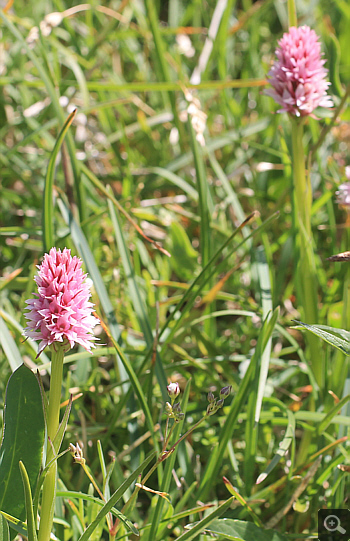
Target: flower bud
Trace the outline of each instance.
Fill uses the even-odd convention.
[[[171,399],[173,400],[177,398],[178,395],[179,397],[180,392],[180,388],[178,383],[177,382],[173,383],[172,381],[167,387],[168,394]]]
[[[165,407],[165,411],[168,417],[172,416],[173,412],[173,409],[170,403],[168,402],[166,402]]]
[[[209,403],[211,403],[215,401],[215,398],[213,393],[211,392],[213,391],[209,391],[207,397]]]
[[[224,399],[222,398],[218,400],[217,405],[216,403],[217,409],[218,409],[222,407],[223,407],[224,403]]]
[[[206,412],[208,416],[215,414],[217,410],[216,400],[212,401],[214,402],[209,403],[209,406],[208,404]]]
[[[181,413],[181,407],[179,402],[178,402],[174,404],[173,407],[173,412],[176,413]]]
[[[224,386],[220,391],[220,398],[226,399],[230,394],[232,389],[232,386]]]
[[[74,459],[75,464],[76,463],[85,464],[85,460],[83,456],[83,452],[81,447],[80,446],[78,442],[75,447],[72,443],[70,443],[68,448],[70,452]]]

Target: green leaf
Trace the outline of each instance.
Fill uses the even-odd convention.
[[[25,497],[25,502],[27,521],[28,541],[37,541],[37,537],[35,524],[35,520],[33,510],[33,505],[32,494],[28,474],[24,465],[20,460],[19,465],[21,473],[23,485]]]
[[[0,516],[4,517],[7,521],[7,522],[11,524],[12,529],[19,533],[25,538],[27,537],[27,527],[25,523],[17,518],[7,513],[0,510]],[[9,530],[10,536],[10,538],[13,537],[11,530]]]
[[[191,526],[191,529],[183,534],[177,538],[177,541],[189,541],[193,539],[199,535],[203,530],[208,528],[211,523],[218,517],[222,515],[230,506],[234,499],[234,497],[231,497],[214,511],[205,517],[205,518]]]
[[[117,341],[116,342],[112,336],[111,340],[119,356],[128,375],[130,381],[133,387],[134,391],[138,398],[140,402],[142,408],[145,415],[146,420],[149,429],[152,434],[154,433],[154,425],[152,419],[151,413],[140,382],[128,358],[124,354]]]
[[[172,222],[170,229],[169,243],[167,244],[167,248],[171,254],[170,265],[180,279],[187,281],[192,279],[197,266],[197,261],[198,255],[197,251],[193,248],[185,230],[178,222]]]
[[[66,491],[62,490],[57,492],[55,496],[60,497],[67,499],[72,499],[74,498],[80,500],[85,500],[89,502],[93,502],[101,507],[105,506],[105,502],[98,498],[90,495],[78,492],[72,491]],[[139,537],[139,531],[130,520],[117,509],[113,507],[109,510],[114,516],[124,523],[125,526],[133,533]]]
[[[158,167],[147,167],[147,172],[153,173],[161,177],[166,179],[171,182],[179,188],[183,190],[190,197],[194,200],[198,200],[198,194],[195,188],[186,181],[174,173],[164,168]]]
[[[236,395],[231,404],[229,413],[218,437],[219,441],[218,445],[211,454],[205,472],[202,476],[197,499],[203,499],[208,493],[214,481],[218,474],[225,451],[229,440],[232,436],[238,416],[242,409],[243,405],[248,398],[250,390],[250,385],[259,357],[260,352],[264,350],[269,340],[277,319],[279,311],[277,307],[270,319],[266,318],[261,329],[255,351]]]
[[[317,431],[318,435],[322,434],[328,427],[331,423],[333,419],[343,407],[350,399],[350,395],[346,395],[348,396],[343,397],[339,402],[335,404],[320,423],[317,428]]]
[[[288,421],[287,427],[283,439],[280,443],[275,455],[263,473],[260,474],[256,482],[258,484],[264,481],[269,474],[274,468],[280,460],[286,453],[290,446],[294,442],[295,434],[295,417],[291,410],[290,410],[279,400],[271,397],[265,400],[276,405],[287,415]],[[292,459],[294,456],[294,450],[293,448]],[[293,467],[289,468],[292,472]]]
[[[302,326],[309,331],[331,345],[343,352],[345,355],[350,356],[350,341],[338,337],[330,333],[334,333],[342,335],[347,332],[341,329],[319,325],[310,325],[297,320],[295,320],[298,324]],[[332,332],[327,332],[326,329]]]
[[[267,266],[265,253],[262,246],[257,249],[257,266],[261,297],[261,301],[263,312],[263,318],[267,317],[269,312],[273,310],[273,307],[271,295],[271,287],[268,264]],[[271,338],[270,338],[262,354],[261,359],[259,379],[255,409],[255,414],[254,418],[256,423],[259,423],[260,414],[268,372],[271,353]]]
[[[230,236],[219,248],[209,261],[203,268],[200,273],[191,284],[184,294],[174,310],[170,314],[167,320],[160,331],[159,340],[167,329],[171,329],[164,340],[164,344],[162,348],[162,352],[166,349],[173,338],[177,330],[181,325],[184,319],[193,306],[197,297],[214,274],[219,271],[220,267],[219,259],[225,249],[239,232],[256,216],[254,212],[241,224],[240,224]],[[274,214],[261,225],[254,230],[251,235],[245,238],[235,247],[235,251],[239,250],[243,244],[247,242],[250,238],[260,232],[273,220],[278,216]],[[172,327],[171,326],[171,321],[176,320]]]
[[[56,114],[61,123],[65,122],[64,113],[59,101],[59,94],[51,78],[50,74],[43,65],[42,59],[38,58],[34,52],[29,46],[26,40],[17,28],[5,14],[4,11],[0,10],[0,16],[8,29],[16,39],[17,43],[20,43],[23,48],[38,72],[40,80],[46,88]],[[71,163],[73,171],[74,182],[76,189],[80,218],[85,219],[85,200],[83,196],[83,189],[82,184],[80,181],[80,170],[79,163],[76,157],[76,152],[74,142],[72,135],[68,132],[67,136],[67,140]]]
[[[117,342],[120,338],[120,328],[116,319],[113,306],[104,283],[100,272],[90,248],[87,240],[83,232],[80,227],[74,219],[72,214],[63,201],[64,200],[58,199],[58,205],[62,215],[70,230],[73,241],[86,266],[91,278],[105,314],[107,318],[109,329],[113,337]],[[118,356],[117,361],[120,379],[123,381],[127,379],[127,374]],[[124,384],[123,389],[127,391],[128,386]]]
[[[54,218],[53,199],[53,188],[56,160],[66,134],[76,114],[76,108],[67,118],[58,136],[54,147],[50,156],[46,177],[44,190],[43,213],[43,235],[44,251],[48,252],[54,244],[54,227],[53,222]]]
[[[97,515],[95,519],[87,528],[81,536],[78,541],[88,541],[90,537],[93,532],[97,527],[101,521],[120,499],[125,492],[130,486],[137,478],[142,471],[146,468],[155,456],[157,454],[153,451],[143,462],[123,483],[114,493],[111,497],[106,503],[101,510]]]
[[[115,211],[114,206],[110,200],[108,200],[108,205],[114,229],[118,247],[124,269],[125,274],[127,278],[130,296],[137,318],[148,347],[152,347],[154,343],[153,335],[146,304],[141,293],[136,279],[135,272],[128,249],[126,245],[120,222],[119,217]],[[168,397],[166,389],[167,384],[167,380],[161,359],[159,353],[156,351],[155,368],[157,377],[164,402]]]
[[[40,471],[45,429],[41,394],[38,382],[35,376],[28,367],[23,364],[11,375],[7,385],[4,416],[4,432],[0,452],[0,509],[21,520],[25,521],[25,501],[19,464],[22,460],[28,473],[29,481],[32,493]]]
[[[9,529],[8,524],[6,520],[3,516],[4,515],[0,514],[0,541],[8,541],[10,540]]]
[[[224,536],[225,541],[287,541],[288,538],[284,535],[274,530],[265,530],[250,522],[233,519],[219,519],[212,522],[210,526],[206,528],[206,531],[211,534]]]
[[[23,363],[21,355],[13,338],[7,326],[0,315],[0,343],[4,351],[13,372]]]

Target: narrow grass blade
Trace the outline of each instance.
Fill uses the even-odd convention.
[[[19,322],[7,312],[1,309],[0,310],[0,342],[3,335],[1,324],[1,318],[3,318],[3,323],[8,325],[10,329],[17,331],[17,341],[19,334],[22,338],[24,336],[23,332],[24,330],[22,326],[18,323]],[[42,364],[46,364],[45,368],[50,374],[50,361],[44,351],[40,355],[40,359]],[[26,341],[26,345],[28,345],[37,355],[38,345],[33,339],[29,338]],[[16,367],[22,364],[22,359],[21,361]],[[17,360],[20,361],[20,355]],[[3,345],[4,349],[5,351],[5,347]],[[14,342],[16,347],[16,343]]]
[[[104,91],[117,94],[123,92],[160,92],[169,91],[167,92],[183,91],[185,85],[181,82],[173,81],[166,82],[162,81],[121,83],[121,84],[108,81],[95,81],[87,81],[87,86],[90,91]],[[221,90],[235,88],[241,89],[244,88],[252,88],[263,87],[267,85],[267,79],[251,78],[245,79],[233,79],[225,81],[215,80],[204,81],[197,85],[186,83],[186,89],[203,90]],[[40,81],[34,83],[29,81],[25,83],[29,87],[34,86],[40,88],[44,86]],[[76,81],[67,79],[66,84],[73,87],[77,86]],[[260,123],[267,124],[267,120],[263,119]]]
[[[62,200],[59,198],[58,203],[62,216],[70,229],[73,241],[79,252],[87,268],[93,283],[107,319],[109,330],[115,341],[120,340],[120,329],[115,316],[113,306],[110,300],[100,272],[97,266],[85,236],[81,229],[74,219],[72,214]],[[120,378],[122,381],[127,380],[127,374],[119,358],[118,359],[118,366]],[[124,390],[127,390],[127,386],[124,385]]]
[[[286,430],[283,439],[280,443],[277,451],[275,455],[263,473],[260,474],[256,482],[257,485],[264,481],[288,450],[290,446],[295,440],[295,417],[291,410],[290,410],[280,401],[276,399],[269,398],[267,400],[275,404],[287,415],[288,421]],[[293,471],[293,463],[290,469]],[[294,455],[294,451],[292,454]]]
[[[48,252],[54,245],[54,219],[53,196],[53,188],[56,160],[66,134],[70,126],[74,119],[77,110],[75,109],[67,118],[58,136],[49,161],[46,175],[44,191],[43,210],[43,244],[44,252]]]
[[[126,218],[144,239],[148,241],[154,247],[169,257],[170,255],[161,245],[154,240],[146,236],[142,229],[128,213],[119,202],[111,193],[98,179],[93,172],[88,169],[84,164],[81,164],[82,171],[86,176],[101,192],[105,194],[107,198],[111,200],[116,207]]]
[[[104,458],[103,453],[102,445],[100,440],[98,440],[97,443],[97,447],[98,455],[103,482],[102,484],[103,486],[102,490],[104,497],[108,500],[110,496],[110,494],[105,492],[107,487],[107,492],[109,492],[109,488],[106,484],[107,476],[107,470]]]
[[[218,266],[215,265],[225,249],[235,237],[251,220],[255,218],[255,214],[252,214],[242,223],[222,245],[203,268],[200,274],[195,279],[182,297],[176,308],[171,313],[159,334],[160,339],[164,332],[168,327],[177,314],[179,316],[166,338],[166,343],[171,342],[177,330],[180,326],[184,318],[192,307],[198,294],[214,273],[218,270]],[[235,248],[238,249],[250,237],[247,237]],[[253,234],[255,234],[261,228],[257,228]]]
[[[195,84],[200,82],[202,75],[205,71],[214,46],[216,42],[217,34],[220,26],[221,20],[225,11],[227,4],[227,0],[218,0],[215,7],[210,24],[208,30],[208,35],[206,39],[204,44],[196,66],[194,69],[190,79],[190,82]]]
[[[159,167],[147,167],[147,172],[153,173],[159,176],[166,179],[182,190],[192,199],[196,201],[198,200],[198,193],[196,189],[186,181],[179,176],[172,172],[167,169]]]
[[[117,341],[111,336],[110,337],[117,352],[129,377],[132,386],[139,400],[145,416],[148,427],[152,434],[154,434],[154,425],[150,411],[140,382],[131,365],[129,361],[123,352]],[[158,447],[155,440],[154,446]]]
[[[225,200],[231,205],[234,211],[234,215],[236,216],[238,221],[243,222],[245,218],[245,214],[238,198],[231,184],[216,158],[214,153],[209,152],[208,156],[211,165],[214,171],[221,183],[225,191],[227,196]],[[247,227],[242,230],[244,236],[248,236],[250,233],[250,229]]]
[[[261,301],[263,314],[263,318],[268,317],[268,313],[273,311],[269,271],[263,247],[261,245],[256,252],[258,276],[260,288]],[[258,385],[254,419],[256,424],[259,422],[260,414],[268,373],[271,351],[271,346],[272,340],[270,338],[262,354],[260,368],[259,380]]]
[[[0,342],[8,361],[12,371],[14,372],[18,367],[22,365],[23,362],[22,357],[13,338],[1,316],[0,317]]]
[[[171,79],[169,72],[168,63],[166,59],[165,49],[159,26],[159,22],[156,10],[156,3],[152,0],[145,0],[145,4],[147,19],[150,25],[153,37],[155,49],[163,81],[170,83]],[[175,96],[174,92],[168,91],[168,98],[170,102],[175,124],[181,137],[181,133],[183,132],[183,127],[178,117]]]
[[[88,541],[90,537],[101,521],[112,509],[117,503],[125,492],[138,477],[142,472],[150,463],[157,453],[152,452],[142,463],[124,482],[114,493],[108,501],[102,508],[97,515],[95,519],[88,527],[80,537],[78,541]]]
[[[263,524],[261,520],[256,514],[248,503],[234,487],[226,477],[222,477],[225,485],[227,489],[247,511],[251,516],[255,524],[260,527],[263,527]]]
[[[233,433],[238,416],[242,409],[244,403],[247,399],[250,391],[249,388],[258,360],[258,355],[254,353],[250,362],[249,366],[239,387],[239,389],[231,404],[230,409],[225,422],[220,432],[219,438],[219,444],[212,453],[210,457],[205,471],[202,477],[197,498],[202,499],[206,497],[214,480],[217,476],[222,463],[222,459],[226,449],[227,444]],[[265,348],[273,330],[278,316],[278,311],[275,310],[270,320],[265,320],[261,328],[256,348],[256,352]]]
[[[317,428],[317,434],[319,435],[323,433],[333,421],[334,418],[343,407],[350,399],[350,395],[346,395],[348,396],[343,397],[339,402],[334,405],[332,409],[328,412],[324,418],[320,423]]]
[[[64,113],[59,101],[59,96],[52,81],[50,76],[45,69],[42,63],[30,47],[17,28],[5,14],[4,12],[0,10],[0,16],[8,29],[21,45],[37,70],[41,81],[46,89],[58,118],[61,123],[65,122]],[[76,188],[80,217],[82,221],[85,217],[85,201],[83,195],[83,189],[80,180],[80,171],[78,161],[76,157],[74,142],[72,137],[68,132],[67,139],[68,147],[73,170],[74,180]],[[73,85],[76,85],[75,81],[73,81]]]
[[[118,246],[129,288],[130,297],[141,329],[148,347],[152,347],[154,340],[151,327],[149,321],[149,317],[147,313],[147,308],[140,293],[138,285],[136,280],[135,273],[126,244],[120,223],[119,218],[116,213],[112,202],[108,199],[108,206]],[[159,353],[156,354],[155,369],[164,402],[168,399],[166,388],[167,384],[167,380],[159,354]]]
[[[196,138],[196,135],[190,119],[189,118],[188,124],[191,146],[196,173],[197,187],[199,198],[199,214],[201,219],[200,240],[200,246],[202,258],[202,266],[204,267],[208,262],[210,258],[210,225],[209,196],[208,183],[205,171],[202,150]]]
[[[186,532],[176,539],[179,541],[190,541],[196,537],[212,523],[215,519],[219,517],[227,510],[228,510],[234,499],[234,497],[231,497],[214,511],[208,515],[203,519],[192,526],[190,530]]]
[[[188,125],[191,145],[196,173],[197,190],[199,197],[200,233],[200,241],[201,261],[202,267],[206,266],[211,256],[211,237],[210,220],[213,204],[210,205],[210,196],[208,182],[206,176],[202,148],[196,139],[196,135],[190,116],[188,119]],[[215,339],[216,331],[216,322],[213,318],[204,321],[204,330],[211,339]],[[215,304],[211,303],[206,306],[205,313],[208,314],[215,309]],[[209,281],[209,287],[213,286]]]
[[[105,502],[98,498],[90,495],[79,492],[74,491],[70,491],[58,490],[55,495],[64,499],[73,499],[84,500],[89,502],[98,504],[102,508],[105,504]],[[123,522],[127,529],[129,529],[134,535],[139,536],[139,531],[130,520],[117,509],[114,507],[112,507],[109,512],[111,513],[122,522]]]
[[[34,515],[33,510],[33,505],[32,494],[28,474],[24,465],[22,461],[19,461],[19,465],[21,474],[24,491],[25,497],[25,502],[27,529],[27,533],[28,541],[37,541],[37,535],[36,531]]]

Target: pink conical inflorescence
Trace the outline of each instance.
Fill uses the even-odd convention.
[[[332,99],[327,95],[327,90],[330,84],[326,79],[328,70],[324,67],[325,60],[322,59],[321,49],[317,34],[307,26],[290,27],[289,32],[284,34],[282,38],[278,43],[278,47],[275,52],[277,57],[268,74],[270,83],[273,88],[266,90],[265,94],[270,95],[282,108],[277,112],[287,112],[292,115],[299,117],[311,115],[316,107],[333,107]]]
[[[92,315],[93,304],[89,300],[91,295],[89,285],[85,281],[86,276],[81,269],[82,261],[76,256],[72,257],[69,249],[65,248],[63,252],[52,247],[49,254],[45,254],[43,262],[38,268],[38,273],[35,279],[38,289],[37,298],[27,300],[29,312],[26,316],[28,323],[24,332],[26,336],[39,341],[38,356],[47,346],[57,342],[69,342],[71,349],[77,342],[90,352],[95,339],[92,332],[99,320]]]

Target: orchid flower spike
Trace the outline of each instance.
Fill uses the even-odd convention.
[[[327,90],[330,84],[326,79],[328,70],[324,67],[325,61],[322,57],[320,44],[316,32],[307,26],[290,27],[288,32],[284,33],[275,52],[277,57],[267,76],[273,89],[268,89],[264,93],[274,98],[277,103],[282,106],[277,112],[286,112],[293,116],[300,117],[311,115],[317,107],[333,107],[333,102],[327,94]]]
[[[25,316],[28,321],[27,326],[24,332],[25,336],[40,341],[38,349],[38,356],[47,347],[57,342],[62,344],[66,342],[71,348],[77,343],[90,352],[96,339],[92,333],[99,319],[92,315],[93,305],[89,300],[91,295],[89,285],[85,280],[87,276],[81,269],[82,261],[76,256],[72,257],[69,249],[65,248],[63,252],[52,247],[49,254],[45,254],[43,262],[38,268],[38,274],[34,278],[38,288],[38,293],[35,293],[36,298],[27,301],[29,312]]]

